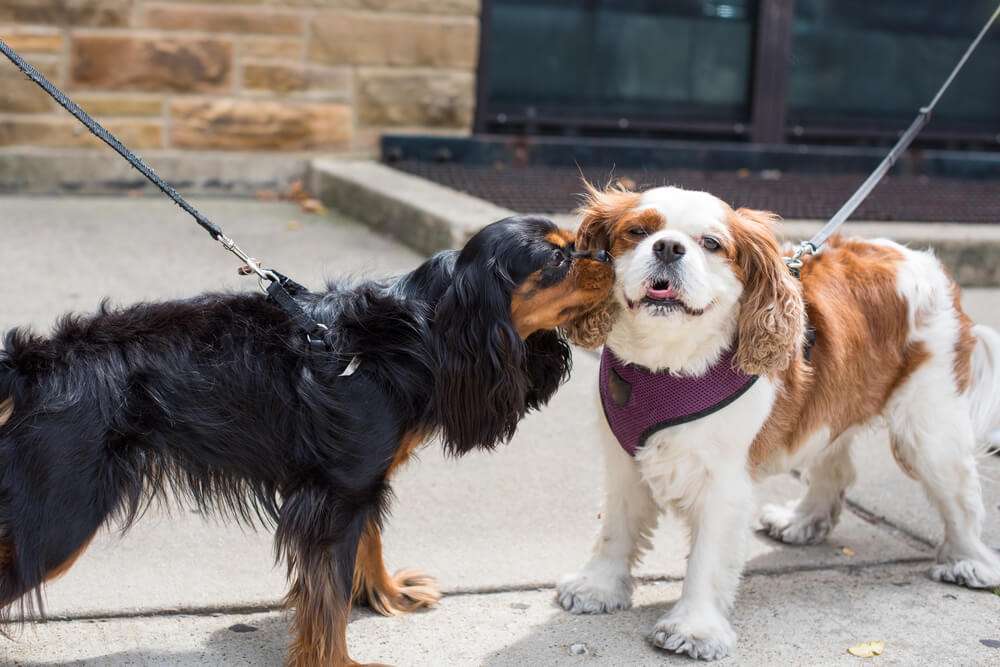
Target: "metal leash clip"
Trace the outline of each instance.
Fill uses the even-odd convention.
[[[800,278],[800,272],[803,265],[802,257],[816,253],[816,247],[811,241],[805,241],[800,244],[791,257],[784,258],[786,264],[789,270],[796,279]]]
[[[237,269],[238,274],[242,276],[253,274],[257,274],[262,290],[267,291],[264,281],[274,282],[279,281],[279,276],[270,270],[262,268],[259,262],[254,258],[249,256],[236,244],[234,240],[223,234],[219,234],[217,239],[224,247],[244,261],[246,263]]]

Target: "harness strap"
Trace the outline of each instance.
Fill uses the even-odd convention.
[[[302,285],[281,274],[274,272],[279,277],[269,285],[266,290],[269,297],[275,301],[295,322],[306,333],[307,341],[312,348],[318,350],[327,346],[324,334],[329,328],[310,317],[294,299],[292,294],[308,291]]]

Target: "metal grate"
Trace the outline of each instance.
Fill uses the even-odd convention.
[[[674,185],[690,189],[708,191],[737,207],[743,206],[773,211],[787,219],[829,219],[865,179],[865,175],[856,173],[822,174],[767,172],[724,172],[689,170],[603,170],[583,169],[584,176],[594,184],[603,185],[614,179],[621,179],[631,187],[644,188],[661,185]],[[471,166],[411,161],[392,163],[396,168],[522,213],[568,213],[578,205],[581,191],[580,172],[576,168]],[[965,180],[896,175],[886,177],[851,218],[855,220],[1000,223],[1000,182],[993,180]]]

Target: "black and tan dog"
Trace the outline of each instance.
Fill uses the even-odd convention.
[[[509,218],[486,227],[460,251],[442,252],[396,282],[329,287],[325,292],[298,295],[301,306],[316,320],[328,326],[328,352],[315,352],[286,313],[262,294],[216,294],[64,318],[49,338],[11,330],[0,353],[0,597],[4,620],[31,613],[39,587],[71,566],[101,526],[116,518],[128,526],[149,500],[169,489],[201,506],[252,523],[259,516],[276,524],[276,554],[287,564],[290,587],[285,603],[294,610],[289,665],[350,665],[344,634],[352,600],[365,601],[383,613],[395,613],[436,601],[438,593],[423,575],[387,575],[382,561],[380,535],[392,471],[424,440],[437,435],[451,454],[492,447],[510,438],[523,414],[544,404],[569,372],[569,347],[555,329],[603,301],[614,277],[607,257],[574,252],[573,237],[543,218]]]

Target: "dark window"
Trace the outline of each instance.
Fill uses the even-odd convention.
[[[929,102],[995,7],[995,0],[800,0],[796,2],[788,92],[788,124],[811,135],[815,126],[842,127],[853,131],[876,127],[903,129],[922,106]],[[1000,126],[1000,32],[995,25],[941,100],[928,131],[996,131]]]
[[[494,0],[489,3],[488,37],[485,100],[489,129],[502,130],[504,124],[533,123],[560,126],[606,126],[614,128],[663,127],[675,122],[732,124],[748,122],[756,0]]]

